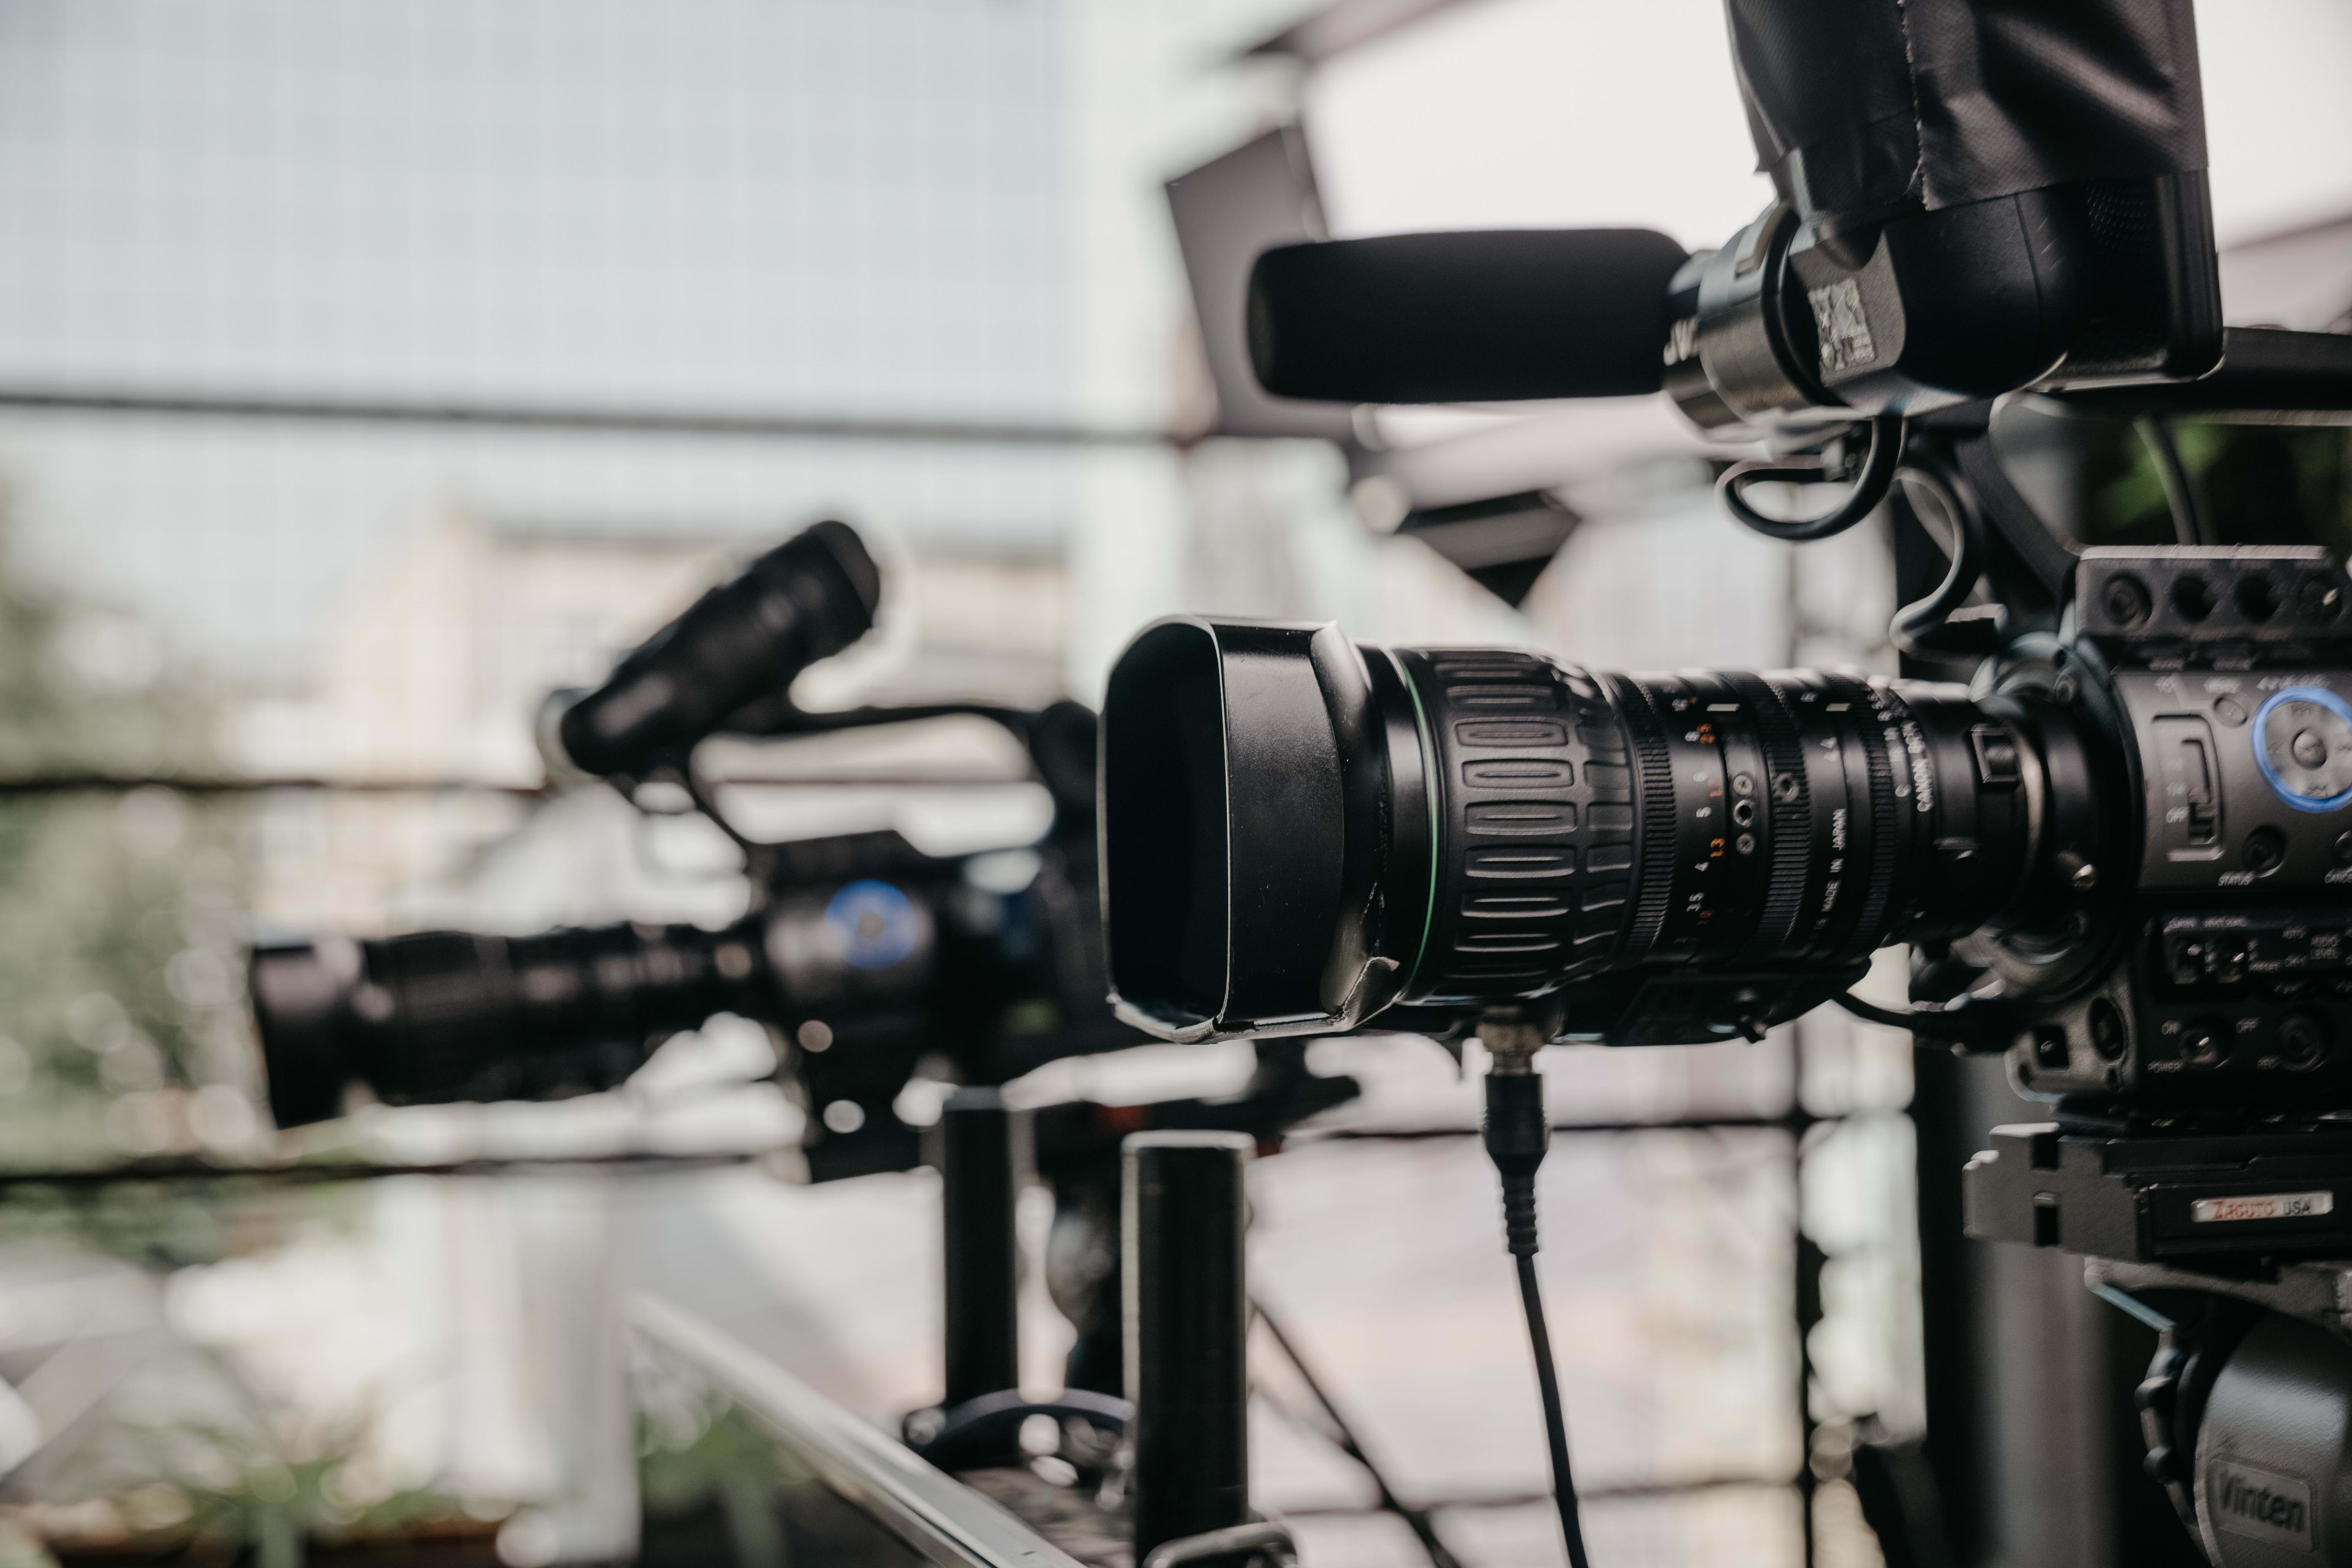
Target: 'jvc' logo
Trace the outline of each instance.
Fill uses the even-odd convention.
[[[2253,1538],[2310,1549],[2310,1489],[2305,1482],[2218,1460],[2211,1465],[2207,1475],[2207,1501],[2218,1527]]]
[[[1696,316],[1676,319],[1671,325],[1668,341],[1664,352],[1664,363],[1670,366],[1679,363],[1692,357],[1696,352],[1699,321]]]

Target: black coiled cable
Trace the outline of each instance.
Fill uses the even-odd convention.
[[[1901,415],[1878,415],[1848,428],[1849,440],[1853,430],[1867,428],[1868,446],[1847,498],[1829,512],[1814,519],[1776,520],[1756,510],[1744,497],[1748,487],[1761,482],[1819,483],[1833,477],[1827,460],[1814,456],[1753,459],[1734,465],[1719,478],[1717,492],[1719,501],[1737,521],[1767,537],[1785,542],[1807,542],[1833,537],[1860,522],[1885,500],[1895,480],[1905,446],[1905,422]]]

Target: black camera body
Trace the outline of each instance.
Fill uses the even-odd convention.
[[[2033,1095],[2180,1113],[2227,1104],[2249,1113],[2304,1110],[2352,1098],[2352,622],[2344,615],[2345,576],[2319,546],[2090,550],[2080,563],[2070,660],[2053,683],[2092,724],[2108,731],[2126,767],[2115,879],[2129,897],[2109,915],[2120,950],[2109,973],[2083,994],[2039,1009],[2011,1049],[2016,1081]]]
[[[1110,1016],[1098,984],[1100,940],[1088,855],[1072,859],[1049,839],[1018,886],[984,869],[992,857],[929,857],[889,831],[766,846],[760,857],[760,909],[724,929],[625,924],[514,936],[435,931],[361,942],[335,938],[262,946],[252,956],[251,983],[276,1121],[287,1127],[337,1115],[354,1083],[393,1104],[548,1098],[609,1088],[627,1078],[660,1039],[728,1011],[775,1026],[813,1113],[805,1151],[815,1180],[907,1168],[919,1162],[919,1131],[894,1113],[893,1102],[923,1057],[940,1056],[967,1081],[1000,1082],[1057,1057],[1137,1043]]]
[[[2075,651],[2083,694],[2095,692],[2130,763],[2129,900],[2112,918],[2118,952],[2091,987],[2035,1010],[2010,1048],[2012,1079],[2027,1093],[2058,1101],[2053,1122],[1997,1129],[1964,1174],[1968,1233],[2141,1266],[2233,1273],[2273,1271],[2279,1260],[2352,1254],[2352,1135],[2335,1113],[2352,1101],[2352,640],[2340,571],[2319,547],[2185,547],[2156,552],[2089,551],[2078,570]]]

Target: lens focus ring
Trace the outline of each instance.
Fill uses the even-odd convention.
[[[1632,780],[1623,732],[1599,687],[1581,671],[1519,652],[1438,650],[1402,656],[1425,719],[1432,754],[1432,805],[1439,829],[1431,921],[1408,999],[1415,1002],[1499,998],[1534,994],[1605,967],[1617,947],[1630,908],[1634,837]]]

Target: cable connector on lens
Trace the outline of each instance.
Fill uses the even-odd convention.
[[[1489,1055],[1483,1132],[1485,1146],[1500,1176],[1507,1247],[1514,1257],[1532,1257],[1538,1250],[1535,1176],[1548,1151],[1549,1131],[1534,1057],[1543,1043],[1539,1028],[1522,1023],[1488,1023],[1481,1026],[1480,1039]]]

